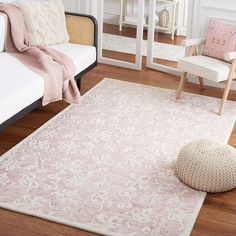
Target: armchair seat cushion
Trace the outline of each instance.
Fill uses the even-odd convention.
[[[178,64],[178,69],[181,71],[193,74],[210,80],[216,82],[220,82],[228,80],[228,76],[230,68],[230,64],[226,62],[220,60],[205,56],[200,55],[198,56],[192,56],[181,58]]]
[[[96,48],[92,46],[83,45],[77,44],[67,43],[63,43],[65,44],[57,44],[49,46],[49,47],[59,51],[59,52],[63,53],[72,59],[76,68],[76,73],[75,75],[79,74],[81,72],[91,65],[96,61]]]

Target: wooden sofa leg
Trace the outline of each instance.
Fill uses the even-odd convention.
[[[75,80],[78,88],[80,91],[81,87],[81,77],[77,76],[75,76]]]
[[[81,78],[77,79],[77,86],[80,91],[81,89]]]
[[[181,77],[180,83],[178,89],[176,93],[176,99],[179,99],[180,97],[180,95],[183,89],[185,81],[186,81],[187,73],[188,72],[184,72]]]
[[[203,78],[202,77],[198,77],[200,86],[202,90],[205,89],[204,82]]]

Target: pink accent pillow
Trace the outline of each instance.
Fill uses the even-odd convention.
[[[212,18],[209,21],[207,37],[205,46],[203,54],[207,56],[219,59],[224,60],[225,53],[229,52],[236,51],[236,25],[228,24],[217,21]]]

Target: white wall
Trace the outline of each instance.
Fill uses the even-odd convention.
[[[104,23],[117,24],[119,24],[120,5],[120,1],[118,0],[104,0]]]
[[[77,0],[63,0],[63,1],[65,8],[66,11],[74,12],[78,12],[79,8],[79,1]]]
[[[186,36],[187,32],[187,30],[188,16],[189,0],[181,0],[179,4],[178,26],[179,26],[177,30],[177,35],[181,35]]]
[[[106,23],[115,24],[119,24],[120,5],[120,1],[118,0],[104,0],[104,22]],[[186,26],[185,16],[187,16],[187,8],[185,8],[186,4],[184,3],[189,1],[187,0],[180,0],[179,17],[178,21],[179,27],[177,34],[180,35],[186,35],[186,31],[187,25]],[[128,9],[127,8],[127,13],[131,13],[133,10],[136,11],[138,10],[134,8],[138,5],[137,4],[137,0],[126,0]],[[171,13],[172,9],[170,6],[170,4],[166,3],[158,2],[156,11],[157,15],[158,15],[165,6],[166,6]],[[148,13],[148,1],[146,0],[145,3],[145,14],[147,17]]]
[[[208,22],[209,17],[213,17],[223,19],[234,22],[236,23],[236,0],[200,0],[202,1],[196,0],[191,0],[191,6],[189,7],[193,7],[194,11],[191,13],[190,18],[190,23],[188,29],[188,36],[191,37],[199,37],[204,36],[206,35]]]
[[[97,17],[98,13],[98,5],[100,0],[62,0],[64,4],[65,8],[66,11],[75,12],[83,13],[86,14],[90,14],[96,17]]]

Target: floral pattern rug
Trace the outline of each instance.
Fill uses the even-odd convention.
[[[27,138],[1,157],[0,168],[0,206],[4,208],[106,235],[141,236],[178,236],[189,235],[205,197],[205,193],[193,190],[180,182],[174,174],[175,161],[182,146],[189,142],[202,137],[212,137],[222,142],[227,142],[236,117],[236,102],[227,102],[226,111],[223,116],[216,115],[220,100],[215,98],[184,93],[179,101],[175,100],[175,91],[110,79],[105,79],[83,97],[80,105],[71,105]]]

